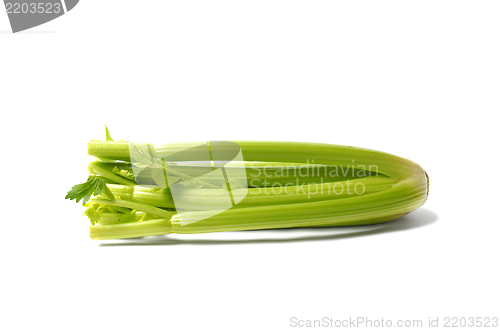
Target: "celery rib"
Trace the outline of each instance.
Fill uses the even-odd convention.
[[[274,188],[263,188],[237,189],[233,190],[234,196],[245,196],[234,208],[240,208],[265,205],[274,205],[316,201],[332,199],[341,199],[355,195],[362,195],[369,194],[390,188],[398,182],[386,177],[367,177],[358,179],[332,183],[316,183],[308,185],[293,185],[282,187],[278,191]],[[124,200],[132,201],[167,208],[175,208],[174,200],[168,190],[162,189],[156,192],[151,192],[151,189],[138,186],[131,187],[130,186],[108,185],[113,194]],[[189,202],[193,210],[200,210],[224,208],[227,203],[227,191],[222,189],[201,190],[197,189],[187,189],[177,192],[177,199],[182,199]],[[358,190],[358,185],[363,188]]]
[[[301,203],[285,205],[253,207],[241,209],[230,209],[208,218],[190,224],[190,220],[203,218],[204,211],[186,213],[172,217],[173,233],[196,233],[226,231],[249,230],[268,228],[321,226],[342,226],[352,224],[370,224],[372,219],[408,213],[420,207],[426,201],[426,194],[423,188],[426,184],[416,177],[405,180],[392,188],[378,193],[343,199]]]
[[[90,200],[91,203],[106,204],[114,206],[129,208],[133,210],[137,210],[141,211],[164,218],[169,219],[176,213],[170,212],[159,208],[135,202],[122,200],[118,199],[113,200],[109,200],[99,199],[94,198]]]
[[[236,205],[226,210],[228,190],[215,185],[210,180],[220,180],[214,176],[205,182],[196,178],[214,169],[201,165],[170,164],[161,168],[180,178],[203,182],[205,188],[189,187],[177,189],[175,197],[189,210],[176,213],[161,208],[175,209],[175,201],[171,193],[175,186],[152,189],[146,186],[155,184],[149,168],[141,172],[141,181],[132,181],[132,167],[130,160],[129,143],[124,141],[91,141],[88,145],[88,154],[110,162],[95,161],[90,164],[89,171],[101,177],[92,179],[101,184],[101,178],[106,178],[106,189],[95,194],[105,194],[110,200],[101,195],[90,199],[90,206],[95,203],[116,208],[99,206],[100,220],[90,229],[92,240],[136,237],[172,233],[198,233],[292,227],[314,227],[358,225],[389,221],[413,211],[425,203],[428,193],[428,176],[418,163],[390,154],[372,150],[347,146],[310,143],[237,141],[245,160],[243,164],[234,164],[230,167],[245,167],[247,176],[241,175],[224,182],[230,189],[232,197],[241,197]],[[188,161],[196,160],[196,149],[200,142],[151,145],[158,159],[179,152]],[[313,176],[304,178],[295,173],[283,175],[279,172],[282,167],[294,171],[304,166],[314,170],[324,166],[325,175],[313,172]],[[348,192],[361,183],[365,189],[362,193],[353,195]],[[326,172],[335,170],[340,167],[342,174],[338,177],[326,176]],[[340,194],[331,188],[339,184],[345,188]],[[275,184],[288,185],[283,189],[277,193]],[[135,217],[133,209],[147,214]],[[367,175],[355,173],[354,169],[367,171]],[[83,195],[78,190],[70,197]],[[88,209],[86,213],[95,215],[96,211]],[[249,188],[241,188],[245,180]],[[224,146],[223,142],[218,142],[218,146]],[[352,173],[343,171],[352,169]],[[91,187],[82,185],[82,189]]]
[[[139,222],[135,222],[120,224],[106,225],[90,226],[90,237],[94,240],[119,239],[160,235],[171,233],[171,222],[167,219],[156,219]]]

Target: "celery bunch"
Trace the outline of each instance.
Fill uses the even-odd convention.
[[[90,237],[94,240],[127,238],[176,233],[197,233],[295,227],[321,227],[371,224],[393,220],[419,208],[426,201],[428,193],[428,178],[426,172],[416,163],[397,156],[377,151],[347,146],[309,143],[241,141],[237,142],[245,162],[228,164],[225,168],[226,172],[241,166],[245,175],[226,178],[201,179],[200,175],[215,169],[214,162],[192,164],[188,162],[171,163],[145,155],[152,167],[142,169],[140,175],[135,172],[129,142],[112,140],[106,127],[106,141],[91,141],[88,145],[88,154],[97,158],[89,164],[90,175],[87,182],[72,187],[65,198],[82,201],[86,209],[85,213],[91,221]],[[178,151],[196,149],[197,143],[150,145],[156,155],[169,155]],[[176,209],[176,203],[181,200],[189,205],[188,210]],[[228,191],[231,197],[232,207],[227,209]],[[174,182],[177,187],[175,198],[171,189]],[[220,179],[227,185],[220,185]],[[158,185],[162,180],[165,185]]]

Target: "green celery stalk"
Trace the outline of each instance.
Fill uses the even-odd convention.
[[[244,164],[231,164],[231,167],[245,167],[249,189],[235,188],[230,190],[233,197],[247,195],[232,208],[225,210],[228,191],[210,183],[199,180],[204,188],[188,187],[177,192],[176,199],[182,199],[193,205],[193,209],[176,213],[174,201],[169,188],[150,188],[139,185],[131,179],[132,167],[130,163],[129,143],[124,141],[113,142],[107,130],[107,141],[91,141],[88,145],[88,154],[105,161],[94,161],[88,167],[92,175],[87,183],[76,185],[68,194],[67,198],[86,201],[95,189],[94,198],[90,198],[89,205],[97,204],[121,209],[114,212],[104,212],[99,208],[100,214],[98,218],[94,209],[88,211],[96,225],[89,228],[93,240],[126,238],[173,233],[198,233],[296,227],[316,227],[372,224],[396,219],[420,207],[425,203],[428,193],[428,177],[424,170],[416,163],[394,155],[372,150],[347,146],[312,143],[237,141],[245,160]],[[194,178],[210,170],[207,166],[180,164],[160,165],[160,170],[189,179]],[[158,157],[182,151],[187,161],[192,161],[196,154],[189,155],[189,149],[201,145],[196,142],[152,145]],[[295,170],[304,168],[310,170],[323,169],[328,172],[339,168],[340,176],[334,178],[314,172],[312,176],[302,177],[293,172],[283,176],[279,169]],[[287,189],[276,193],[275,184],[288,184]],[[364,187],[362,194],[350,194],[357,185]],[[341,185],[345,189],[340,194],[332,189],[336,185]],[[147,170],[141,173],[147,179],[151,175]],[[258,184],[252,186],[251,179],[259,179]],[[238,183],[245,178],[230,178]],[[367,175],[359,174],[358,170],[364,170]]]
[[[315,183],[308,185],[292,185],[280,187],[255,188],[232,190],[232,194],[236,196],[246,196],[233,208],[239,208],[266,205],[288,204],[333,199],[340,199],[356,195],[369,194],[387,189],[396,184],[395,180],[385,177],[370,177],[339,182]],[[138,186],[128,186],[108,184],[110,191],[116,196],[124,200],[137,202],[164,208],[175,208],[175,204],[169,189],[161,189],[154,191],[150,188]],[[178,198],[191,200],[193,208],[200,210],[223,208],[227,202],[227,191],[223,189],[214,189],[206,190],[188,188],[176,193]]]

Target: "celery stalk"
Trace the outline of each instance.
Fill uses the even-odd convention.
[[[180,152],[187,162],[195,159],[196,155],[190,151],[200,143],[183,143],[151,145],[159,159],[151,159],[156,168],[141,171],[141,182],[137,181],[130,162],[129,142],[112,140],[106,128],[107,141],[91,141],[88,145],[88,154],[105,161],[93,161],[89,166],[90,176],[87,182],[73,187],[66,198],[82,201],[87,208],[86,214],[91,220],[90,235],[93,240],[126,238],[173,233],[198,233],[296,227],[316,227],[361,225],[390,221],[417,209],[425,203],[428,193],[428,177],[424,170],[416,163],[388,153],[355,147],[312,143],[237,141],[245,160],[245,163],[233,163],[227,167],[244,167],[247,175],[231,179],[237,183],[246,180],[249,188],[229,188],[228,182],[221,187],[220,180],[227,180],[226,175],[202,180],[197,177],[212,170],[209,166],[197,164],[168,164],[157,162],[165,155]],[[176,186],[175,198],[188,202],[193,207],[176,212],[176,204],[171,192],[175,187],[153,188],[142,185],[155,185],[157,169],[174,176],[179,181],[190,179],[202,184],[183,188],[184,183]],[[226,209],[228,192],[233,196],[241,196],[242,200]],[[297,170],[312,171],[311,176],[302,176]],[[339,176],[330,176],[333,170],[340,170]],[[355,191],[358,186],[363,188],[362,192]],[[344,188],[339,194],[335,187]],[[286,185],[278,191],[275,186]]]

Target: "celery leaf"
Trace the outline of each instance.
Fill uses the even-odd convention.
[[[92,225],[94,225],[99,222],[100,216],[96,209],[98,208],[98,204],[92,204],[86,209],[85,214],[90,220]]]
[[[112,137],[111,137],[108,129],[106,125],[105,124],[106,136],[106,141],[113,141]]]
[[[96,196],[105,193],[106,185],[102,179],[95,176],[89,176],[85,183],[75,185],[71,189],[67,194],[65,198],[72,200],[76,200],[77,204],[81,199],[84,205],[88,202],[92,195]]]

